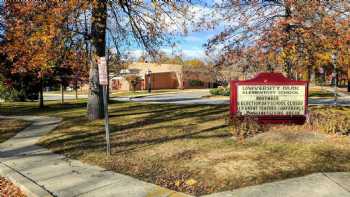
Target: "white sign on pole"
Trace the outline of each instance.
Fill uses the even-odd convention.
[[[108,85],[108,81],[107,66],[106,58],[104,57],[100,57],[98,61],[98,67],[99,75],[99,79],[100,85],[106,85],[104,86]]]
[[[319,69],[319,73],[322,74],[324,73],[324,70],[321,66]]]

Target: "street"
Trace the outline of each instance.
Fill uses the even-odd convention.
[[[133,97],[135,98],[124,96],[126,97],[112,97],[111,100],[122,101],[142,102],[147,103],[158,103],[181,104],[207,104],[212,105],[229,104],[230,97],[215,97],[209,98],[210,94],[208,89],[199,89],[197,90],[188,90],[182,91],[175,93],[166,93],[158,95],[145,96],[139,97]],[[309,105],[334,105],[334,98],[308,98]],[[337,105],[342,106],[350,106],[350,95],[344,93],[338,92]],[[56,94],[44,93],[44,100],[61,100],[61,94]],[[71,99],[75,99],[75,95],[71,95],[65,94],[64,96],[65,100]],[[87,95],[79,95],[78,98],[87,98]],[[330,92],[333,89],[329,89]]]

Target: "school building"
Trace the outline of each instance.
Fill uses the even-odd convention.
[[[204,88],[210,88],[213,82],[214,77],[212,75],[209,70],[201,68],[195,69],[191,68],[191,69],[186,68],[186,65],[170,64],[163,64],[135,62],[129,65],[127,69],[123,69],[115,77],[111,78],[111,85],[113,90],[122,90],[126,91],[139,90],[147,90],[150,83],[151,85],[151,89],[155,90],[162,89],[181,89]],[[148,81],[151,80],[151,83]]]

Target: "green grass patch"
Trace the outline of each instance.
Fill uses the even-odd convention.
[[[324,98],[329,97],[334,97],[334,93],[330,92],[311,92],[310,94],[309,92],[309,97],[320,97]]]
[[[78,114],[82,114],[86,113],[86,99],[79,99],[77,100],[66,100],[64,104],[61,104],[60,101],[44,101],[44,108],[39,108],[38,102],[10,102],[0,103],[0,114],[3,115],[42,115],[62,117],[62,118],[75,116]]]
[[[225,119],[228,115],[229,105],[189,105],[151,104],[127,102],[114,102],[109,105],[111,133],[112,157],[106,157],[105,149],[104,120],[90,121],[86,118],[86,104],[83,99],[77,103],[73,102],[61,105],[57,102],[48,102],[46,109],[39,109],[31,103],[24,103],[2,104],[0,113],[11,113],[62,116],[64,120],[59,127],[41,139],[40,144],[54,151],[90,164],[98,165],[110,170],[125,174],[175,190],[197,195],[212,193],[294,177],[306,175],[315,172],[350,171],[350,137],[338,137],[320,133],[304,126],[274,125],[267,132],[243,141],[236,141],[229,132],[229,128]],[[350,107],[312,107],[311,110],[323,113],[336,113],[340,116],[350,116]]]
[[[111,95],[111,96],[120,97],[134,97],[143,96],[158,95],[166,93],[174,93],[180,91],[177,89],[164,89],[160,90],[152,90],[151,94],[150,92],[149,94],[148,90],[134,91],[113,91]]]
[[[319,87],[313,87],[309,89],[309,97],[315,97],[326,98],[330,98],[334,97],[334,92],[331,92],[326,90]],[[337,96],[339,96],[338,94]]]

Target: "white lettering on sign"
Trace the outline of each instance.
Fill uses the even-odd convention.
[[[99,79],[100,85],[108,85],[108,80],[107,69],[107,65],[105,57],[100,57],[98,61],[98,67],[99,75]]]
[[[238,85],[237,99],[238,111],[241,115],[304,115],[305,111],[305,85]]]

